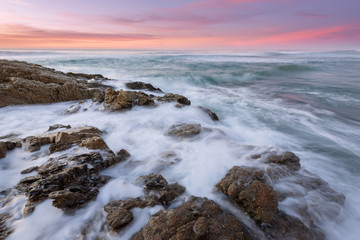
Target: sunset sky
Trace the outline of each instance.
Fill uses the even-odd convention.
[[[197,49],[341,49],[360,49],[360,0],[100,0],[0,0],[0,49],[16,48],[43,49]]]

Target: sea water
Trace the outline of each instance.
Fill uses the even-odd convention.
[[[131,153],[131,159],[102,172],[114,178],[101,189],[98,198],[70,216],[51,206],[50,200],[40,203],[32,215],[22,219],[21,212],[26,200],[25,196],[17,196],[7,206],[0,209],[0,213],[11,212],[15,218],[10,224],[15,230],[8,239],[78,239],[85,224],[91,226],[88,235],[89,239],[97,235],[104,221],[103,205],[112,200],[142,196],[142,189],[133,183],[137,177],[154,172],[162,174],[169,182],[177,182],[186,187],[186,194],[210,198],[222,204],[221,200],[213,191],[213,187],[226,173],[233,166],[249,165],[248,155],[268,150],[285,150],[292,151],[301,158],[302,167],[327,181],[333,189],[342,193],[347,197],[340,216],[331,216],[332,208],[321,202],[323,210],[319,215],[319,226],[325,230],[327,239],[357,239],[360,233],[360,51],[305,52],[216,52],[150,51],[35,51],[0,51],[0,58],[35,63],[61,71],[100,74],[112,80],[106,82],[117,89],[124,88],[124,83],[130,81],[141,81],[150,83],[166,92],[182,94],[192,100],[192,106],[179,109],[170,104],[162,104],[155,108],[135,107],[130,111],[118,113],[109,113],[101,110],[102,106],[85,101],[88,111],[67,115],[63,111],[76,102],[69,102],[43,105],[11,106],[0,108],[0,137],[11,134],[23,137],[44,133],[50,125],[58,123],[75,126],[90,125],[106,131],[104,139],[114,152],[124,148]],[[47,161],[46,146],[38,153],[29,153],[19,149],[10,151],[5,159],[0,160],[0,191],[14,187],[21,178],[20,171],[32,166],[39,166]],[[118,234],[101,236],[108,239],[128,239],[145,225],[150,215],[160,210],[160,207],[134,210],[135,220]],[[164,134],[171,126],[181,123],[199,123],[204,127],[214,130],[201,134],[193,139],[181,140],[170,138]],[[216,112],[221,121],[214,122],[196,106],[202,106]],[[284,201],[279,207],[291,215],[293,204]],[[316,197],[309,196],[296,204],[316,204]]]

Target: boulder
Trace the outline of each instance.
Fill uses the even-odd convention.
[[[280,155],[272,155],[268,157],[267,156],[266,162],[272,163],[285,166],[289,169],[293,171],[295,171],[299,170],[301,166],[300,163],[300,158],[295,155],[294,153],[290,152],[286,152]]]
[[[133,236],[131,240],[144,240],[173,239],[207,239],[211,240],[224,239],[235,239],[239,240],[244,239],[252,239],[250,238],[246,238],[246,233],[244,233],[245,226],[233,216],[224,212],[214,201],[203,198],[199,198],[193,197],[191,200],[174,209],[168,210],[163,210],[150,217],[150,218],[146,226]]]
[[[162,96],[157,97],[158,102],[159,101],[168,102],[176,102],[183,105],[191,105],[191,101],[182,95],[169,93]]]
[[[102,138],[98,136],[94,136],[94,137],[83,139],[80,145],[78,146],[83,147],[85,147],[92,150],[99,149],[109,149],[109,148],[105,142]]]
[[[162,92],[162,90],[160,88],[156,88],[152,85],[151,84],[138,81],[134,82],[128,82],[125,84],[127,88],[134,90],[145,90],[157,92]]]
[[[138,181],[143,183],[146,189],[160,189],[168,185],[168,183],[166,179],[162,176],[160,174],[156,174],[152,173],[150,174],[145,176],[141,176],[138,180]]]
[[[258,169],[246,167],[242,167],[234,166],[216,186],[221,191],[232,199],[242,210],[250,215],[255,221],[266,222],[271,222],[278,210],[278,201],[277,196],[273,188],[265,183],[264,177],[264,173]]]
[[[46,68],[39,65],[16,61],[0,60],[0,107],[19,104],[31,104],[48,103],[86,99],[90,99],[94,97],[98,98],[98,96],[104,95],[104,90],[107,86],[100,83],[96,84],[96,86],[88,81],[88,78],[80,76],[76,77],[59,72],[52,69]]]
[[[201,130],[201,125],[199,124],[182,124],[184,125],[180,125],[172,126],[170,129],[167,133],[167,135],[179,137],[192,137],[192,136],[200,134]]]
[[[129,109],[136,105],[141,106],[154,106],[155,104],[154,100],[148,95],[142,92],[130,91],[126,91],[122,90],[116,91],[112,88],[108,88],[105,93],[104,108],[110,111],[126,110]]]

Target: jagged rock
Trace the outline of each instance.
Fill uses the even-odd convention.
[[[95,84],[89,82],[87,78],[83,76],[74,77],[55,70],[43,67],[39,65],[16,61],[0,60],[0,107],[19,104],[27,104],[48,103],[86,99],[90,99],[95,96],[104,95],[105,85],[99,83]]]
[[[50,154],[57,152],[63,151],[68,149],[72,147],[72,144],[70,143],[65,142],[61,142],[59,143],[52,143],[49,148]]]
[[[140,90],[145,89],[150,91],[161,92],[163,91],[159,88],[155,88],[153,85],[146,83],[138,81],[134,82],[128,82],[125,84],[127,88],[134,90]]]
[[[216,113],[212,112],[211,110],[200,106],[199,108],[203,111],[208,114],[210,118],[214,121],[219,121],[219,119]]]
[[[41,146],[52,143],[50,137],[46,136],[42,137],[35,137],[31,136],[24,139],[24,145],[27,146],[27,150],[31,152],[37,151],[40,150]]]
[[[167,132],[167,136],[168,135],[179,137],[189,137],[200,134],[201,130],[201,125],[199,124],[183,124],[185,125],[180,125],[174,126]]]
[[[156,174],[152,173],[151,174],[144,176],[139,177],[138,181],[142,182],[145,186],[146,189],[160,189],[168,185],[168,183],[166,179],[162,176],[160,174]]]
[[[194,198],[189,201],[174,209],[168,210],[163,210],[150,217],[148,222],[145,227],[133,236],[132,240],[184,239],[208,239],[212,240],[223,239],[236,239],[238,240],[245,239],[244,229],[244,225],[233,216],[223,212],[219,206],[214,201],[203,198]]]
[[[27,174],[32,172],[38,170],[39,167],[37,166],[33,166],[35,167],[32,167],[25,169],[21,171],[21,174]]]
[[[13,229],[9,229],[6,223],[7,223],[7,220],[10,219],[10,214],[8,213],[1,213],[0,216],[0,239],[6,239],[13,231]]]
[[[100,74],[93,74],[77,73],[70,72],[66,73],[67,76],[76,77],[81,79],[82,78],[90,79],[94,79],[107,80],[107,78],[106,78]]]
[[[216,186],[221,191],[232,199],[247,213],[256,221],[265,222],[270,222],[274,217],[278,210],[278,201],[277,196],[273,188],[266,184],[264,178],[264,173],[261,171],[254,168],[234,166]]]
[[[165,206],[166,205],[177,197],[181,195],[185,192],[185,187],[184,187],[177,183],[175,183],[166,186],[160,189],[160,190],[158,193],[157,201],[163,205]]]
[[[130,153],[126,150],[124,149],[122,149],[117,152],[117,156],[118,156],[125,159],[126,158],[130,157]]]
[[[7,154],[7,146],[5,142],[0,142],[0,159],[3,158],[5,158]]]
[[[312,230],[307,227],[303,222],[296,218],[288,215],[280,211],[275,217],[272,222],[266,224],[262,224],[261,227],[267,237],[271,240],[286,240],[290,239],[305,240],[321,240],[325,239],[324,233],[319,229]]]
[[[148,95],[142,92],[130,91],[126,91],[122,90],[116,91],[111,88],[107,88],[105,94],[104,106],[107,110],[112,111],[131,109],[131,108],[136,105],[141,106],[151,106],[155,105],[155,103],[153,99]]]
[[[56,133],[55,138],[55,143],[74,143],[79,142],[85,138],[98,137],[102,132],[98,129],[94,127],[78,127],[76,128],[70,129],[59,132]]]
[[[56,124],[49,126],[48,132],[49,131],[51,131],[56,129],[63,128],[69,129],[72,127],[70,125]]]
[[[116,231],[127,224],[132,221],[133,217],[133,215],[129,210],[122,208],[117,208],[117,209],[111,212],[107,215],[106,222],[109,227],[113,230]]]
[[[268,162],[286,166],[289,169],[293,171],[295,171],[299,170],[301,166],[300,163],[300,158],[295,155],[294,153],[290,152],[286,152],[280,155],[273,155],[269,156],[266,160]]]
[[[80,147],[85,147],[92,150],[99,149],[107,149],[109,148],[105,142],[101,137],[95,136],[94,137],[83,139],[80,145]]]
[[[180,104],[187,105],[191,105],[191,101],[185,97],[181,95],[177,94],[168,93],[161,97],[160,96],[158,97],[157,98],[158,101],[169,102],[176,102]]]

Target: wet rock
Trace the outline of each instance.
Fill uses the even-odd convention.
[[[5,158],[7,154],[7,146],[5,142],[0,142],[0,159],[3,158]]]
[[[146,189],[160,189],[168,185],[168,183],[166,179],[162,176],[160,174],[156,174],[152,173],[150,174],[145,176],[141,176],[138,180],[144,184]]]
[[[136,105],[141,106],[151,106],[155,105],[155,103],[153,99],[148,95],[142,92],[130,91],[126,91],[122,90],[116,91],[114,89],[108,88],[105,93],[104,108],[110,111],[125,110],[130,109],[134,106]]]
[[[37,166],[33,166],[35,167],[32,167],[25,169],[21,171],[21,174],[27,174],[32,172],[38,170],[39,167]]]
[[[63,142],[64,143],[59,142],[61,143],[52,143],[49,148],[50,154],[57,152],[63,151],[68,149],[72,147],[72,144],[71,143]]]
[[[280,211],[275,217],[272,222],[266,224],[262,224],[261,227],[267,237],[271,240],[286,240],[290,239],[305,240],[321,240],[325,239],[324,233],[319,229],[312,230],[307,227],[302,221],[294,217],[288,215]]]
[[[125,159],[129,157],[130,157],[130,153],[126,150],[124,149],[122,149],[118,151],[117,154],[118,157]]]
[[[168,93],[161,97],[157,97],[158,102],[159,101],[168,102],[176,102],[183,105],[191,105],[191,101],[185,97],[181,95],[177,94]]]
[[[211,110],[200,106],[199,108],[203,111],[208,114],[210,118],[214,121],[219,121],[219,119],[217,115],[215,115],[217,114],[211,111]]]
[[[48,132],[49,131],[50,131],[61,128],[70,129],[71,127],[70,125],[56,124],[49,126]]]
[[[98,129],[94,127],[78,127],[76,128],[70,129],[59,132],[56,133],[55,138],[55,143],[80,143],[81,140],[88,138],[95,137],[99,137],[99,136],[102,132]]]
[[[42,137],[36,137],[30,136],[32,137],[28,137],[23,140],[25,146],[27,146],[27,150],[31,152],[37,151],[40,150],[41,146],[52,143],[50,137],[46,136]]]
[[[85,147],[92,150],[99,149],[107,149],[109,148],[105,142],[101,137],[95,136],[94,137],[88,138],[85,139],[81,141],[80,147]]]
[[[264,173],[258,169],[246,167],[242,167],[234,166],[216,186],[221,191],[229,197],[256,221],[265,222],[270,222],[274,217],[278,210],[278,201],[277,196],[273,188],[265,183],[264,177]]]
[[[13,229],[9,229],[7,225],[8,218],[9,220],[10,218],[10,214],[8,213],[1,213],[0,216],[0,239],[6,239],[13,231]]]
[[[144,89],[150,91],[158,92],[162,92],[163,91],[159,88],[155,88],[153,85],[146,83],[138,81],[134,82],[128,82],[125,84],[127,88],[134,90],[140,90]]]
[[[0,107],[19,104],[29,104],[48,103],[86,99],[90,99],[97,95],[104,95],[104,89],[109,86],[106,86],[100,83],[96,84],[96,86],[88,81],[86,77],[81,76],[75,77],[38,65],[24,62],[4,60],[0,60]]]
[[[160,190],[158,193],[157,201],[163,205],[166,206],[169,202],[173,200],[177,197],[181,195],[185,192],[185,187],[184,187],[177,183],[176,183],[165,186],[161,189]]]
[[[243,230],[244,226],[233,216],[223,212],[219,206],[214,201],[203,198],[194,198],[175,209],[167,210],[162,210],[151,217],[145,227],[132,237],[133,240],[178,239],[208,239],[212,240],[219,239],[245,239]]]
[[[168,135],[179,137],[189,137],[200,134],[201,130],[201,125],[199,124],[183,124],[185,125],[180,125],[174,126],[167,132],[167,136]]]
[[[109,80],[100,74],[93,74],[77,73],[69,72],[65,74],[67,75],[67,76],[80,78],[93,79],[107,80]]]
[[[295,155],[294,153],[290,152],[286,152],[280,155],[272,155],[267,158],[266,161],[272,163],[285,166],[289,169],[293,171],[295,171],[299,170],[301,166],[300,163],[300,158]]]
[[[73,114],[79,112],[80,108],[81,110],[81,105],[79,104],[75,104],[77,105],[72,105],[64,111],[64,114]]]
[[[133,215],[129,210],[122,208],[117,208],[117,209],[111,212],[107,215],[106,222],[109,227],[113,230],[116,231],[127,224],[132,221],[133,217]]]

